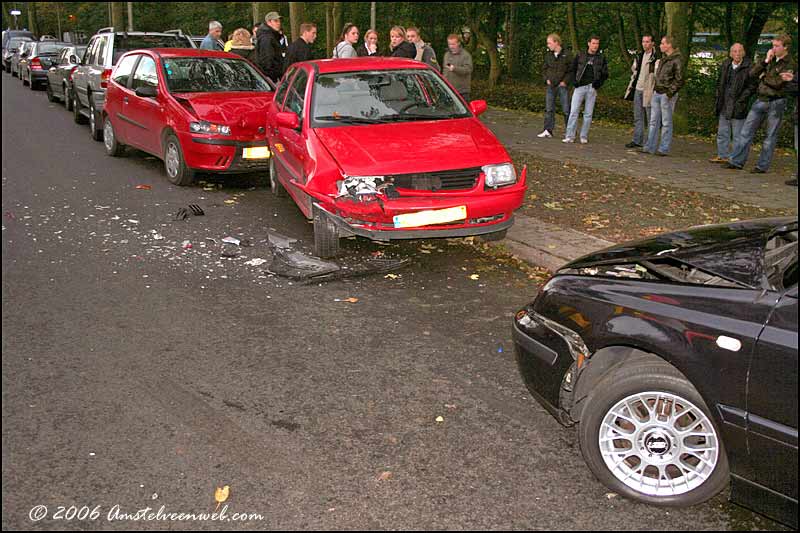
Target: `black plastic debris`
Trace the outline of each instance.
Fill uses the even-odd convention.
[[[186,220],[190,216],[204,216],[204,211],[199,205],[195,204],[191,204],[187,207],[183,207],[178,210],[175,215],[175,220]]]

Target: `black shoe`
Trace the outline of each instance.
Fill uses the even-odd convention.
[[[789,180],[785,182],[786,185],[798,187],[798,180],[796,177],[795,179]]]
[[[751,171],[751,173],[756,174],[762,174],[766,173],[766,171],[758,167],[754,167]]]
[[[654,154],[657,156],[664,157],[668,156],[668,154],[660,151],[658,151]]]
[[[725,164],[724,163],[723,168],[728,169],[742,170],[742,167],[736,165],[732,163],[729,162]]]
[[[642,145],[638,144],[634,142],[630,142],[626,144],[625,147],[630,149],[635,148],[642,148]]]

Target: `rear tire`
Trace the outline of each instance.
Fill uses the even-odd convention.
[[[114,157],[120,157],[124,152],[125,146],[120,143],[116,135],[111,121],[109,117],[105,117],[104,121],[103,140],[107,155]]]
[[[288,194],[284,186],[280,182],[278,178],[273,155],[270,159],[269,170],[269,174],[270,188],[272,192],[276,197],[280,198],[284,198],[288,196]]]
[[[340,248],[338,229],[334,223],[322,212],[315,210],[313,222],[314,224],[314,246],[315,254],[321,258],[332,258],[339,254]]]
[[[677,369],[666,363],[645,359],[630,362],[612,371],[595,386],[587,399],[580,418],[579,433],[580,448],[587,464],[596,477],[611,490],[627,498],[655,505],[678,507],[696,505],[709,499],[727,487],[730,474],[726,453],[717,427],[703,399],[694,387]]]
[[[168,134],[164,143],[164,161],[166,174],[170,182],[179,186],[186,186],[191,185],[194,180],[194,171],[187,166],[185,162],[179,140],[174,134]]]
[[[87,119],[81,112],[81,105],[76,92],[72,92],[72,103],[73,119],[76,124],[87,124]]]
[[[65,107],[67,111],[73,111],[73,106],[74,104],[72,96],[72,92],[67,84],[65,82],[63,89],[63,100]]]
[[[97,129],[102,127],[102,125],[97,123],[97,113],[95,109],[94,103],[90,93],[89,98],[89,118],[90,134],[92,139],[99,142],[103,140],[103,129]]]
[[[18,76],[21,81],[23,86],[27,86],[28,84],[28,83],[24,74],[25,73],[19,72],[18,71]]]
[[[34,91],[36,90],[36,85],[32,78],[32,74],[29,70],[28,81],[29,90]]]

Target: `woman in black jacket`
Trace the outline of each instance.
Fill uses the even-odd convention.
[[[390,32],[390,40],[391,44],[389,56],[392,57],[399,57],[412,59],[416,58],[417,53],[416,46],[406,40],[406,32],[404,28],[399,26],[394,26]]]
[[[356,52],[359,57],[378,57],[381,55],[378,47],[378,35],[376,31],[370,29],[365,33],[363,42],[356,47]]]
[[[230,51],[246,59],[254,65],[257,65],[257,54],[255,46],[251,43],[251,34],[244,28],[239,28],[233,32],[233,44]]]

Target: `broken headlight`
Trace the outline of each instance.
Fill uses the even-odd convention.
[[[518,323],[522,328],[527,328],[534,324],[538,324],[547,328],[555,333],[565,341],[573,358],[576,362],[580,357],[587,358],[590,356],[590,351],[579,334],[573,330],[562,325],[538,313],[531,311],[520,311],[516,317]]]
[[[609,277],[633,279],[658,279],[648,269],[641,265],[637,264],[622,264],[620,265],[605,265],[592,267],[572,268],[560,270],[558,273],[564,275],[575,275],[595,277]]]
[[[214,124],[204,121],[200,122],[194,122],[190,123],[190,131],[193,133],[215,134],[224,135],[231,135],[231,131],[230,126]]]
[[[389,184],[384,176],[344,176],[344,179],[337,182],[338,197],[349,196],[358,197],[370,195],[377,195]]]
[[[516,171],[513,165],[509,163],[483,166],[482,169],[485,175],[485,182],[487,187],[495,188],[516,183],[517,179]]]

